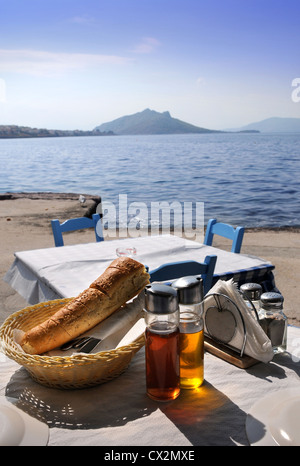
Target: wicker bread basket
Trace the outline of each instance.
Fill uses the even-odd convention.
[[[14,329],[19,329],[25,331],[29,330],[47,319],[71,299],[61,299],[42,303],[27,307],[15,313],[8,317],[0,329],[0,348],[3,353],[24,367],[30,374],[34,380],[45,386],[63,389],[72,389],[85,388],[106,382],[120,375],[128,366],[133,356],[144,344],[144,336],[142,335],[130,344],[118,348],[114,350],[100,352],[93,354],[81,354],[63,357],[50,356],[44,355],[33,355],[27,354],[20,350],[14,341],[13,334]]]

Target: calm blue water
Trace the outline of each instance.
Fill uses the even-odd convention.
[[[0,192],[29,192],[38,191],[83,193],[100,195],[104,199],[117,203],[119,194],[127,194],[128,202],[139,201],[150,203],[154,201],[179,201],[204,202],[205,220],[214,216],[221,221],[250,227],[259,226],[300,226],[300,134],[206,134],[199,135],[120,136],[110,137],[89,137],[0,140]]]

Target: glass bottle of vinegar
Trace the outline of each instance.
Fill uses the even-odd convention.
[[[179,310],[177,292],[169,286],[158,284],[152,284],[145,287],[145,320],[146,326],[145,337],[146,379],[147,393],[150,398],[159,401],[168,401],[177,398],[180,392],[180,374],[179,351]]]

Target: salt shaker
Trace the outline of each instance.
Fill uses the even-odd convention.
[[[181,388],[188,389],[198,388],[204,382],[204,334],[203,307],[202,303],[203,299],[203,280],[194,276],[189,276],[180,278],[172,283],[172,287],[176,289],[178,293],[180,316],[180,384]]]
[[[262,288],[260,284],[254,283],[246,283],[242,285],[241,284],[240,291],[245,301],[247,306],[252,310],[252,304],[257,312],[258,312],[260,308],[260,299],[262,292]]]
[[[145,318],[146,328],[145,335],[146,379],[147,393],[150,398],[159,401],[168,401],[177,398],[180,393],[180,373],[179,350],[179,304],[176,290],[169,286],[160,284],[152,284],[145,287]]]
[[[278,353],[286,351],[287,339],[287,326],[288,320],[283,311],[283,305],[284,297],[279,293],[271,292],[267,292],[262,294],[260,299],[259,320],[261,326],[271,341],[274,353]]]

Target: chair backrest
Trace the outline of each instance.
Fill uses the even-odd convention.
[[[102,230],[102,225],[99,214],[93,214],[92,218],[84,217],[69,219],[62,223],[60,223],[58,219],[51,220],[51,224],[54,238],[55,246],[64,246],[63,233],[66,232],[89,228],[94,228],[95,231],[96,241],[99,242],[104,240]]]
[[[208,222],[205,236],[204,240],[204,244],[208,245],[212,245],[213,237],[215,234],[232,240],[231,252],[240,253],[241,248],[244,234],[244,227],[239,226],[235,228],[228,224],[219,222],[215,219],[210,219]]]
[[[194,261],[182,261],[164,264],[153,270],[149,272],[150,276],[150,282],[159,281],[164,281],[171,280],[185,276],[196,275],[201,275],[203,282],[203,289],[205,294],[209,291],[212,286],[213,275],[217,258],[216,255],[206,256],[206,257],[203,263],[198,262]]]

